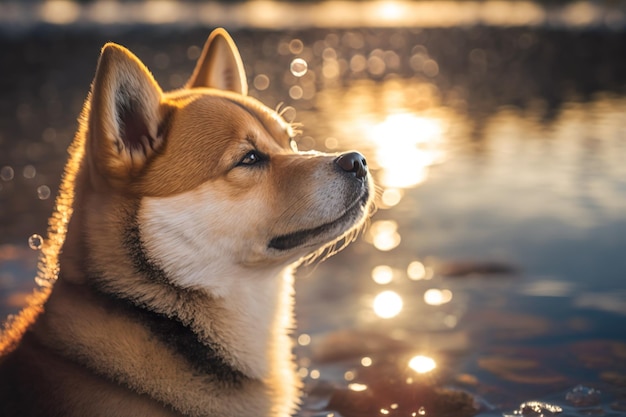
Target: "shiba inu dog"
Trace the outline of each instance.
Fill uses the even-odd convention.
[[[52,287],[35,294],[30,306],[8,323],[0,340],[0,415],[4,417],[55,416],[97,417],[222,416],[288,416],[297,409],[300,386],[294,371],[291,349],[293,270],[305,257],[351,238],[370,212],[373,186],[364,157],[355,151],[336,155],[298,152],[293,142],[293,129],[278,114],[247,95],[246,77],[238,50],[225,30],[218,29],[212,33],[186,87],[165,94],[139,59],[121,46],[107,43],[102,50],[93,84],[81,117],[80,127],[73,143],[44,252],[41,276],[56,279]]]

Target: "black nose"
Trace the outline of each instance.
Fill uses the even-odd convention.
[[[351,152],[340,155],[334,162],[343,170],[350,173],[354,173],[357,178],[364,178],[367,174],[367,163],[365,157],[361,154],[357,152]]]

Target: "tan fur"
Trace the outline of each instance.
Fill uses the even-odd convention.
[[[351,174],[336,163],[337,155],[293,152],[291,126],[258,101],[246,96],[247,85],[238,51],[226,31],[216,30],[209,38],[193,74],[184,89],[164,94],[144,65],[126,49],[111,43],[104,47],[71,152],[43,255],[40,280],[56,281],[51,289],[39,291],[29,307],[7,326],[0,339],[0,416],[288,416],[296,409],[300,387],[292,360],[290,332],[293,327],[293,268],[308,255],[348,235],[362,224],[371,204],[371,178]],[[284,248],[271,246],[276,239],[296,234],[298,239]],[[252,150],[268,160],[255,165],[242,164]]]

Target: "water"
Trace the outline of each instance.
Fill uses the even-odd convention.
[[[447,416],[551,415],[559,407],[561,416],[626,416],[626,258],[622,255],[626,242],[626,78],[625,33],[618,30],[532,27],[502,28],[476,27],[373,29],[240,30],[232,33],[244,57],[252,94],[274,108],[279,106],[304,126],[298,148],[337,151],[355,148],[364,153],[379,183],[378,209],[367,232],[345,251],[323,263],[299,270],[297,283],[298,365],[308,391],[300,416]],[[15,313],[33,284],[37,252],[28,248],[28,236],[44,233],[78,114],[92,78],[100,45],[112,38],[139,54],[165,89],[183,85],[209,31],[203,28],[119,29],[109,33],[42,27],[17,36],[0,36],[0,208],[0,315]],[[306,71],[291,64],[298,58],[306,62]]]
[[[578,385],[575,387],[566,394],[566,400],[575,406],[583,407],[588,406],[595,406],[599,404],[601,396],[601,392],[593,388],[587,387],[582,385]]]
[[[504,414],[505,417],[524,416],[532,417],[549,416],[559,415],[563,412],[563,408],[548,403],[536,401],[532,401],[525,403],[521,404],[518,410],[516,410],[511,414]]]

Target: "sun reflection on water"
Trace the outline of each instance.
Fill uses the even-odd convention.
[[[389,284],[393,279],[394,272],[392,268],[386,265],[380,265],[373,268],[371,275],[373,280],[378,284],[382,285]]]
[[[396,316],[402,311],[403,307],[403,301],[400,295],[393,291],[383,291],[376,296],[373,303],[373,307],[375,314],[381,318],[387,319],[392,318]]]
[[[403,196],[403,191],[399,189],[393,188],[389,188],[384,190],[381,196],[381,206],[384,208],[389,208],[394,206],[398,204],[401,200]]]
[[[424,300],[427,304],[431,305],[436,306],[448,303],[452,300],[452,292],[447,289],[439,290],[441,289],[428,289],[424,294]]]
[[[352,383],[348,385],[348,387],[349,389],[356,392],[361,392],[367,390],[367,385],[358,383]]]
[[[410,280],[416,280],[414,281],[428,279],[431,277],[426,273],[428,272],[426,268],[422,262],[418,261],[412,261],[407,268],[407,274]]]
[[[430,357],[422,355],[417,355],[410,359],[409,363],[409,367],[418,373],[422,374],[427,373],[433,371],[436,367],[436,363],[434,359]]]
[[[428,179],[430,167],[444,161],[451,141],[458,133],[458,126],[465,126],[456,112],[442,105],[441,91],[432,83],[415,80],[398,81],[391,78],[375,85],[362,80],[354,81],[346,90],[330,85],[316,93],[316,102],[321,111],[321,117],[330,122],[337,138],[324,143],[329,151],[337,151],[337,147],[358,149],[364,153],[373,172],[380,191],[377,206],[382,209],[389,209],[399,204],[409,189],[417,187]],[[391,50],[385,51],[379,49],[371,52],[370,57],[355,55],[346,66],[357,78],[360,70],[372,72],[375,58],[384,65],[391,67],[394,61]],[[389,234],[380,234],[373,244],[380,250],[387,251],[395,248],[400,241]],[[423,46],[415,52],[426,59],[429,55]],[[362,57],[362,69],[355,61],[357,57]],[[327,112],[323,109],[334,109]]]
[[[398,225],[396,221],[388,220],[381,220],[373,223],[369,229],[366,238],[373,244],[375,248],[381,251],[389,251],[395,248],[400,244],[401,238],[397,231]]]
[[[418,185],[426,180],[428,173],[428,168],[442,159],[442,154],[439,148],[444,130],[441,121],[434,118],[419,116],[409,113],[399,113],[387,116],[385,120],[369,129],[368,139],[375,145],[375,161],[381,170],[379,180],[382,186],[389,188],[409,188]]]

